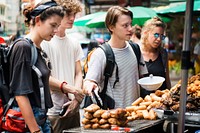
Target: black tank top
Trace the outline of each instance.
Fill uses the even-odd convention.
[[[155,61],[153,61],[151,60],[147,62],[148,61],[145,61],[148,71],[149,74],[153,74],[155,76],[160,76],[165,78],[166,79],[165,68],[162,61],[162,57],[160,53],[158,57]],[[140,93],[141,97],[143,97],[144,99],[145,96],[150,94],[151,93],[156,92],[154,91],[148,91],[142,88],[141,87],[141,91]],[[161,90],[167,89],[166,81],[167,80],[165,80],[161,87],[158,89]]]

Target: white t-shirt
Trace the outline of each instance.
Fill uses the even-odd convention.
[[[61,81],[66,81],[68,84],[73,85],[75,84],[74,78],[75,76],[75,66],[76,62],[80,60],[84,57],[82,49],[79,43],[74,39],[70,38],[67,36],[63,37],[59,37],[55,35],[51,40],[50,42],[44,41],[43,41],[41,46],[42,48],[47,54],[50,59],[52,66],[52,73],[51,71],[52,76],[60,80]],[[68,101],[67,97],[62,93],[59,91],[51,91],[51,94],[54,106],[48,111],[48,115],[55,115],[59,113],[64,103]],[[69,95],[70,98],[73,98],[73,94]]]
[[[139,78],[138,68],[136,54],[135,56],[134,52],[129,43],[127,43],[126,47],[121,49],[117,48],[112,48],[115,55],[115,60],[118,66],[119,83],[118,81],[113,89],[113,85],[116,79],[116,65],[113,72],[112,77],[110,77],[108,83],[107,91],[106,93],[113,98],[114,98],[115,102],[115,108],[119,107],[124,108],[131,105],[133,101],[137,99],[139,97],[140,93],[139,86],[137,82]],[[106,62],[106,58],[105,54],[102,49],[98,48],[91,56],[90,61],[88,64],[89,68],[85,79],[90,79],[95,81],[99,84],[101,88],[100,89],[102,90],[104,83],[104,78],[103,74],[105,69]],[[144,66],[140,65],[139,67],[140,73],[140,75],[147,74],[148,72],[145,64]],[[141,58],[140,62],[145,63],[141,54]]]

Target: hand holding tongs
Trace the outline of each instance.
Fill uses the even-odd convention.
[[[93,103],[98,104],[99,103],[101,107],[103,106],[103,102],[98,93],[98,90],[100,89],[96,88],[92,91],[92,93],[91,98]]]
[[[95,94],[97,98],[100,103],[101,106],[103,106],[103,102],[101,98],[98,93],[98,89],[95,89],[94,91],[94,95]]]

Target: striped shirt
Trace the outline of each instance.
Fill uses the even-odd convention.
[[[118,81],[113,89],[113,85],[116,79],[116,68],[115,66],[113,73],[111,78],[110,76],[108,83],[107,92],[105,92],[115,100],[115,108],[119,107],[124,108],[131,105],[131,103],[139,97],[139,86],[137,82],[139,78],[139,72],[141,74],[140,75],[147,74],[147,70],[146,66],[140,66],[139,69],[140,70],[138,73],[138,68],[137,59],[135,54],[130,45],[128,42],[125,48],[112,48],[113,51],[115,55],[115,60],[118,66],[119,82]],[[104,83],[104,77],[103,75],[106,64],[106,58],[105,54],[102,49],[98,48],[100,49],[95,50],[93,54],[92,53],[90,61],[88,64],[89,68],[86,77],[86,79],[90,79],[96,81],[99,85],[102,90]],[[140,61],[144,63],[142,64],[145,64],[142,56]]]

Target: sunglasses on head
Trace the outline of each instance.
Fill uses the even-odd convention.
[[[47,55],[44,51],[41,50],[40,52],[42,57],[44,60],[48,69],[51,71],[52,70],[52,66],[50,61]]]
[[[159,38],[160,36],[161,40],[164,40],[166,36],[162,34],[156,33],[154,35],[155,38]]]

